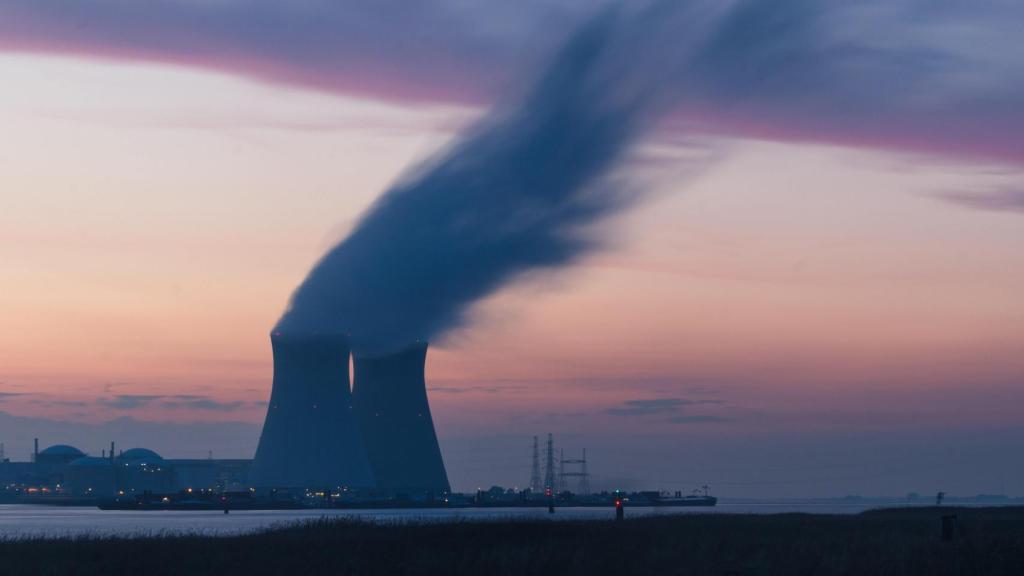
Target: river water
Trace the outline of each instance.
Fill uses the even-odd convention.
[[[545,508],[474,508],[429,510],[421,509],[232,511],[228,516],[218,511],[104,511],[95,508],[25,505],[0,505],[0,538],[11,538],[95,536],[139,536],[163,534],[199,534],[215,536],[235,535],[292,523],[318,519],[344,517],[383,522],[424,521],[481,521],[515,519],[574,520],[586,519],[607,520],[614,518],[614,508],[560,508],[550,515]],[[721,500],[715,508],[670,508],[626,507],[626,517],[673,514],[716,513],[780,513],[793,512],[835,514],[854,514],[873,508],[909,505],[906,501],[867,500],[863,501],[823,500],[782,500],[768,501],[746,500]]]

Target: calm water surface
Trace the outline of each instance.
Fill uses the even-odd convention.
[[[418,509],[233,511],[227,515],[217,511],[102,511],[96,508],[18,505],[0,505],[0,538],[92,536],[134,536],[193,533],[209,535],[233,535],[298,522],[323,518],[347,517],[382,522],[528,519],[573,520],[584,519],[607,520],[614,518],[614,508],[561,508],[551,515],[543,508],[508,508],[429,510]],[[626,507],[627,517],[672,514],[715,513],[774,513],[793,512],[853,514],[876,507],[907,505],[904,501],[864,501],[808,500],[786,501],[721,500],[715,508],[668,508]]]

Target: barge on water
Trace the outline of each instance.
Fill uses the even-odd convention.
[[[296,510],[310,507],[298,500],[290,499],[256,498],[250,492],[237,492],[211,493],[198,493],[158,494],[146,493],[138,495],[122,496],[99,501],[97,506],[100,510],[139,511],[160,511],[247,510]]]
[[[628,500],[632,505],[645,505],[659,507],[711,507],[717,505],[717,498],[710,495],[708,486],[704,485],[701,489],[695,490],[692,494],[684,495],[680,492],[670,493],[654,491],[642,491],[631,496]]]
[[[234,492],[219,492],[209,491],[160,494],[147,492],[142,494],[123,495],[98,501],[95,505],[102,510],[137,511],[175,511],[341,509],[359,510],[378,509],[441,509],[464,508],[545,508],[552,506],[560,508],[609,507],[621,502],[629,506],[674,507],[709,507],[717,505],[717,498],[709,495],[706,490],[684,496],[681,492],[671,493],[648,491],[628,493],[618,492],[579,496],[562,494],[554,498],[538,496],[503,499],[483,498],[479,493],[476,497],[460,494],[447,494],[440,498],[412,499],[405,497],[375,497],[371,496],[334,498],[324,494],[314,497],[283,493],[259,495],[250,491]]]

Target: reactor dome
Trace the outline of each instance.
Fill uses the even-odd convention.
[[[53,445],[39,452],[36,458],[36,463],[38,464],[50,466],[67,464],[71,461],[86,456],[83,452],[74,447],[66,445]]]
[[[53,445],[39,452],[39,456],[44,457],[64,458],[69,457],[74,457],[79,458],[86,455],[81,451],[73,446],[65,445]]]
[[[119,457],[120,460],[125,461],[136,461],[143,460],[149,462],[161,462],[163,459],[160,455],[153,451],[145,448],[133,448],[123,452]]]

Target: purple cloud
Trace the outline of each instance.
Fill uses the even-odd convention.
[[[120,410],[132,410],[153,405],[169,409],[185,409],[230,412],[242,407],[246,403],[239,401],[219,401],[206,396],[186,394],[170,395],[120,394],[107,398],[98,399],[97,403],[103,406]]]
[[[1024,212],[1024,188],[999,188],[994,190],[970,192],[962,191],[938,193],[935,197],[960,206],[979,210]]]
[[[268,81],[402,100],[478,101],[514,68],[521,41],[528,30],[552,38],[559,38],[580,18],[570,15],[581,10],[546,9],[525,5],[522,10],[494,6],[484,9],[435,0],[410,3],[391,0],[376,2],[339,2],[320,0],[292,4],[265,0],[247,1],[201,2],[159,0],[142,4],[96,0],[70,3],[59,0],[9,0],[0,7],[0,50],[71,54],[111,58],[161,61],[228,71]]]
[[[696,400],[681,398],[655,398],[653,399],[638,399],[625,401],[622,405],[609,408],[605,412],[610,415],[629,416],[644,416],[668,413],[677,413],[684,408],[701,405],[720,405],[725,403],[721,400],[705,399]]]
[[[726,422],[729,420],[721,416],[705,415],[686,415],[671,417],[670,422],[677,424],[706,423],[715,423]]]
[[[673,76],[689,93],[673,120],[708,132],[781,140],[802,140],[994,158],[1015,163],[1024,162],[1024,116],[1018,104],[1024,100],[1024,70],[1017,64],[1024,42],[1018,31],[1024,23],[1024,4],[994,0],[934,3],[911,0],[868,0],[854,4],[808,0],[737,0],[719,22],[703,58]],[[168,0],[141,3],[94,0],[8,0],[0,6],[0,50],[159,61],[216,69],[268,81],[409,102],[434,101],[488,103],[538,56],[550,49],[605,3],[574,2],[458,3],[451,0],[348,2],[321,0],[293,3],[266,0],[207,2]],[[689,9],[696,0],[664,3]]]

